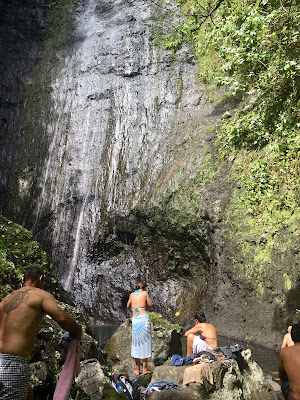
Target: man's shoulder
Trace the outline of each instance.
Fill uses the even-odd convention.
[[[200,322],[195,326],[198,327],[199,329],[203,329],[206,328],[211,324],[209,324],[205,322]]]
[[[43,289],[37,288],[38,292],[35,293],[37,293],[41,296],[46,297],[53,297],[53,295],[49,292]]]
[[[289,346],[291,347],[285,347],[280,350],[280,358],[284,358],[289,356],[290,352],[293,351],[292,347],[294,346]]]
[[[42,299],[47,298],[53,297],[54,296],[50,293],[40,288],[32,288],[32,292],[31,293],[38,297]]]
[[[214,328],[215,327],[211,324],[207,322],[202,322],[197,324],[200,326],[205,327],[210,327]]]

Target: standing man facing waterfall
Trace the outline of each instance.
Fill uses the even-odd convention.
[[[153,309],[153,304],[146,290],[146,283],[143,281],[137,284],[135,292],[131,293],[127,305],[127,309],[131,308],[133,316],[132,319],[132,337],[131,356],[135,359],[136,367],[134,374],[139,376],[140,372],[140,361],[143,360],[143,374],[147,374],[151,372],[147,370],[147,365],[148,359],[152,354],[151,327],[150,319],[146,311],[146,306]]]
[[[23,286],[5,297],[0,304],[0,399],[4,400],[24,400],[33,398],[32,390],[29,385],[29,364],[28,360],[32,352],[36,339],[39,326],[46,314],[50,315],[63,329],[70,331],[75,338],[80,339],[82,332],[80,327],[73,318],[62,310],[57,304],[52,294],[42,290],[44,279],[42,270],[38,267],[30,267],[25,271],[23,280],[22,282]]]

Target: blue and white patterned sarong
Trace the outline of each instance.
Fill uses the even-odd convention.
[[[152,356],[152,351],[151,328],[151,322],[149,317],[147,313],[143,313],[132,317],[132,336],[131,357],[138,359],[144,359],[148,358]]]
[[[26,400],[27,398],[29,379],[29,365],[28,360],[22,357],[6,354],[0,354],[0,400]]]

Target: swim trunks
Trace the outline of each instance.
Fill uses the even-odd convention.
[[[288,394],[288,400],[295,400],[292,395],[290,391]]]
[[[192,349],[193,353],[198,353],[202,351],[204,351],[208,349],[212,349],[206,342],[199,337],[201,336],[195,335],[193,342],[193,345]]]
[[[290,391],[289,382],[287,381],[283,381],[281,386],[281,390],[285,399],[288,400],[295,400]]]
[[[131,355],[133,358],[142,359],[148,358],[152,356],[152,351],[151,328],[151,322],[149,317],[147,313],[143,313],[145,314],[140,314],[132,317],[132,338]]]
[[[6,354],[0,354],[0,400],[26,400],[28,391],[29,379],[29,364],[28,360],[22,357]]]

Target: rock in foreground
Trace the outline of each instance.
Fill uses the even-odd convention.
[[[213,384],[211,384],[204,378],[203,384],[196,382],[192,382],[183,387],[183,379],[185,370],[191,366],[183,366],[179,367],[167,365],[163,365],[156,368],[151,379],[151,383],[163,379],[171,379],[182,388],[179,390],[167,390],[151,394],[151,399],[172,399],[176,400],[184,399],[199,400],[203,399],[218,400],[254,400],[271,400],[280,399],[274,391],[269,381],[265,378],[261,369],[251,357],[251,350],[247,349],[238,354],[237,360],[231,359],[227,359],[209,364],[213,375]]]

